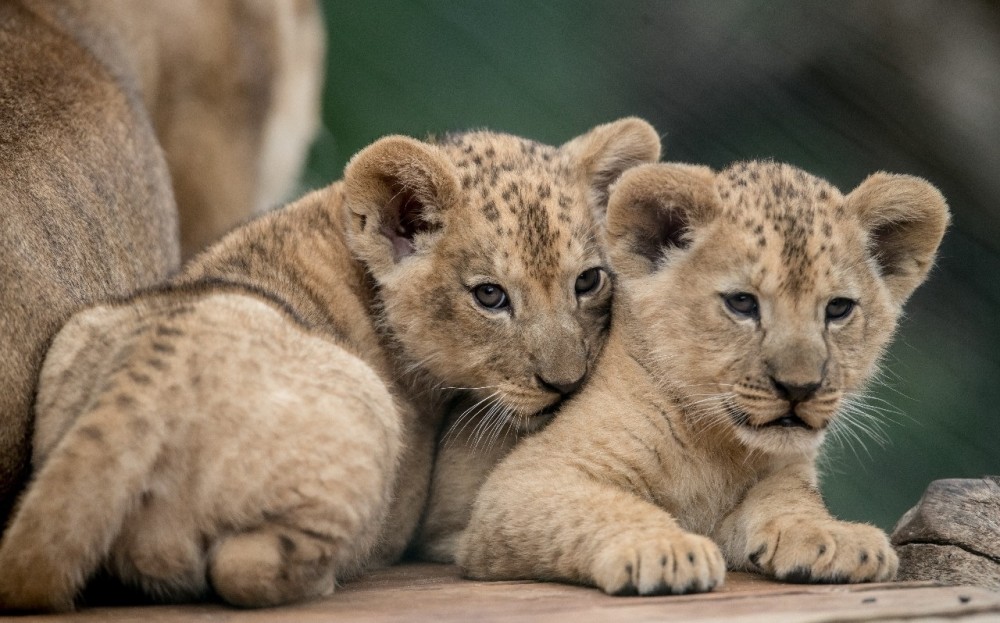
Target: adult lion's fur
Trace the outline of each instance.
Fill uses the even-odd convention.
[[[0,526],[27,472],[32,398],[39,367],[50,338],[70,314],[82,306],[158,282],[177,268],[182,254],[189,254],[253,211],[281,199],[300,164],[316,123],[322,35],[316,7],[310,1],[265,3],[248,0],[227,3],[193,0],[162,2],[21,0],[0,3]],[[271,172],[256,183],[260,171]]]

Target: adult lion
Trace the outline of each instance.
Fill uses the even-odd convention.
[[[4,523],[27,470],[33,393],[41,359],[53,334],[72,313],[83,306],[163,280],[187,256],[251,212],[278,202],[289,190],[317,124],[323,36],[318,10],[311,1],[285,2],[185,0],[135,3],[124,0],[17,0],[0,3],[0,526]]]

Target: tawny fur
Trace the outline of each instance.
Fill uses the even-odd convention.
[[[86,580],[99,569],[161,600],[199,598],[212,588],[229,603],[246,606],[272,605],[329,594],[339,582],[375,565],[397,560],[411,538],[425,502],[441,416],[451,402],[496,394],[505,406],[505,417],[524,426],[563,397],[539,380],[575,379],[590,369],[606,337],[611,284],[580,296],[573,287],[581,272],[606,266],[598,234],[608,186],[624,169],[659,157],[658,136],[646,122],[628,119],[598,127],[559,149],[488,131],[454,135],[432,144],[403,137],[386,137],[353,157],[342,181],[233,231],[197,258],[167,285],[77,314],[57,336],[43,368],[38,397],[35,475],[0,546],[0,606],[15,609],[68,609]],[[472,295],[477,283],[502,284],[512,303],[505,310],[485,310]]]
[[[177,270],[179,260],[249,216],[254,205],[273,205],[290,191],[318,120],[318,88],[323,67],[321,23],[316,3],[194,0],[145,3],[126,0],[14,0],[0,5],[0,506],[0,530],[28,471],[33,394],[44,352],[56,331],[77,309],[154,284]],[[178,205],[183,236],[178,245]],[[261,169],[272,174],[257,185]]]
[[[98,62],[108,67],[112,78],[139,104],[154,130],[169,169],[179,214],[182,258],[187,259],[239,223],[291,199],[310,144],[319,127],[321,93],[325,64],[325,34],[318,3],[313,0],[216,2],[211,0],[178,0],[139,4],[126,0],[18,0],[51,27],[66,32]]]
[[[614,189],[607,217],[612,264],[618,276],[612,333],[596,369],[582,392],[562,409],[549,427],[520,444],[499,464],[479,493],[470,522],[458,543],[458,561],[473,578],[534,578],[587,583],[610,593],[653,594],[711,590],[723,582],[725,569],[750,569],[788,581],[851,582],[891,580],[898,562],[884,532],[868,525],[838,521],[829,515],[817,490],[816,454],[827,430],[838,425],[837,411],[873,374],[906,298],[925,279],[949,219],[946,204],[935,188],[920,178],[879,173],[870,177],[846,197],[825,182],[788,165],[750,161],[717,173],[703,167],[653,164],[628,171]],[[748,292],[760,302],[757,314],[742,314],[727,305],[726,296]],[[838,297],[857,301],[853,312],[828,320],[827,306]],[[788,388],[811,387],[794,398]]]
[[[533,426],[517,426],[503,418],[503,413],[493,401],[471,397],[467,400],[450,405],[442,426],[443,432],[438,441],[426,506],[409,553],[416,559],[446,563],[454,563],[460,537],[469,520],[477,493],[491,471],[523,437],[538,430],[549,421],[550,417],[536,417]]]

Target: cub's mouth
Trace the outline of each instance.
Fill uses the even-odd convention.
[[[758,427],[763,428],[774,427],[789,428],[802,428],[811,430],[814,429],[793,412],[790,411],[789,413],[779,418],[770,421]]]
[[[530,415],[529,417],[543,417],[552,415],[562,407],[565,401],[563,400],[558,400],[550,405]]]
[[[740,409],[729,402],[726,406],[728,414],[733,422],[738,425],[753,430],[762,430],[776,428],[795,429],[799,429],[810,432],[818,430],[809,424],[796,414],[794,410],[790,410],[784,415],[772,419],[762,423],[752,422],[751,415]]]

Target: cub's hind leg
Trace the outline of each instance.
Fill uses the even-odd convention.
[[[101,563],[130,513],[161,447],[164,430],[162,420],[137,413],[122,424],[116,405],[124,394],[97,405],[75,421],[30,484],[0,546],[0,607],[11,609],[36,609],[67,610],[72,608],[75,596]]]
[[[193,506],[193,501],[187,495],[163,495],[155,474],[149,488],[143,492],[136,504],[137,508],[115,544],[106,565],[111,574],[127,585],[140,589],[142,593],[160,601],[189,600],[203,598],[209,591],[206,575],[206,556],[204,539],[194,521],[193,513],[187,510]],[[173,488],[171,492],[176,492],[181,488]]]
[[[380,528],[384,525],[400,451],[401,416],[381,379],[363,362],[336,343],[306,332],[266,304],[245,296],[211,296],[197,303],[197,321],[188,320],[186,346],[177,345],[177,354],[187,354],[187,345],[223,342],[226,348],[196,348],[185,366],[186,383],[193,388],[186,425],[173,444],[170,453],[161,457],[128,527],[116,545],[111,560],[113,575],[151,596],[167,600],[199,598],[213,590],[225,601],[247,607],[275,605],[330,594],[336,581],[353,576],[370,557]],[[228,319],[243,316],[238,325]]]
[[[357,576],[369,563],[380,533],[386,523],[396,471],[398,452],[398,430],[363,412],[355,412],[337,419],[348,419],[364,425],[374,435],[359,434],[347,439],[337,437],[338,425],[331,432],[310,434],[311,445],[297,451],[287,444],[277,457],[273,446],[268,454],[276,459],[274,475],[262,497],[265,512],[241,522],[241,528],[220,535],[211,547],[208,564],[209,584],[221,598],[231,604],[246,607],[263,607],[326,596],[332,593],[337,582]],[[293,483],[287,476],[298,476]]]
[[[217,594],[228,603],[245,607],[263,607],[331,595],[337,581],[353,577],[366,567],[388,514],[399,448],[397,427],[363,408],[339,413],[337,418],[328,418],[329,431],[294,425],[303,435],[301,444],[281,443],[267,449],[267,459],[274,461],[271,474],[261,474],[259,502],[252,502],[240,527],[219,536],[209,551],[208,580]],[[346,438],[337,433],[351,429],[350,422],[364,429]],[[390,419],[397,419],[391,403],[387,401]]]
[[[336,581],[334,560],[337,553],[345,544],[335,537],[270,523],[260,528],[223,537],[216,545],[210,559],[209,576],[212,587],[228,603],[244,607],[262,607],[330,595],[334,590]]]
[[[77,314],[56,337],[44,363],[39,382],[34,447],[36,472],[0,542],[0,609],[70,610],[78,591],[103,560],[132,509],[163,446],[168,424],[157,416],[149,398],[134,390],[127,377],[129,370],[115,363],[128,357],[128,348],[96,338],[107,325],[128,326],[130,316],[111,308],[96,308]]]
[[[226,602],[245,607],[268,606],[329,595],[337,582],[357,575],[370,562],[378,537],[386,522],[401,453],[405,406],[393,399],[384,383],[371,368],[340,346],[288,327],[273,329],[272,339],[247,349],[256,365],[244,368],[241,404],[220,405],[210,422],[221,445],[198,477],[204,483],[213,483],[203,503],[212,510],[213,523],[220,527],[209,548],[207,574],[212,588]],[[271,353],[265,349],[280,349],[285,354]]]

